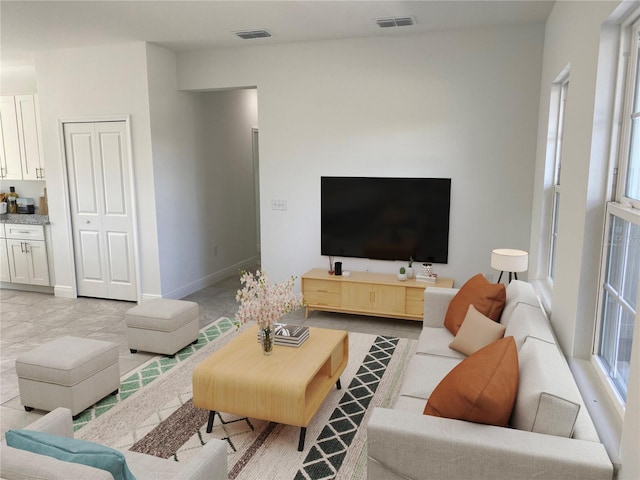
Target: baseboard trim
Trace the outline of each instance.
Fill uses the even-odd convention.
[[[23,291],[42,293],[52,294],[54,291],[53,287],[49,286],[41,286],[25,284],[16,283],[8,282],[0,282],[0,289]]]
[[[163,294],[162,297],[172,299],[181,299],[191,294],[203,289],[229,277],[233,275],[238,275],[240,270],[248,269],[256,265],[257,258],[255,256],[220,270],[188,284]]]

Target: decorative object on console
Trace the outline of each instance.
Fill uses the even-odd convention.
[[[414,278],[415,274],[415,271],[413,267],[413,257],[410,257],[408,263],[407,274],[407,278],[411,279]]]
[[[332,275],[334,274],[334,269],[333,256],[329,256],[329,267],[330,267],[328,271],[329,274]]]
[[[342,274],[342,262],[337,261],[336,263],[335,261],[335,267],[334,272],[336,276],[341,276]]]
[[[528,252],[522,250],[512,249],[499,249],[494,249],[491,254],[491,266],[493,269],[500,270],[501,272],[497,283],[500,283],[503,272],[509,272],[509,282],[512,282],[512,272],[516,280],[518,281],[517,272],[525,272],[528,268]]]
[[[237,321],[244,323],[255,319],[262,333],[263,354],[267,355],[271,354],[273,346],[274,325],[286,314],[300,308],[303,304],[301,296],[293,292],[295,277],[283,282],[271,284],[267,276],[263,271],[257,270],[255,274],[247,271],[242,273],[240,280],[244,287],[237,291],[236,299],[240,304],[236,317]]]
[[[398,275],[398,279],[401,281],[403,281],[407,280],[407,276],[405,267],[400,267]]]
[[[309,337],[309,327],[307,326],[294,325],[290,324],[276,323],[273,330],[274,334],[274,339],[273,341],[274,345],[280,345],[285,346],[298,347],[304,343]],[[262,330],[258,330],[257,340],[262,341]]]
[[[433,269],[432,264],[428,263],[424,263],[422,267],[421,273],[416,275],[416,280],[419,281],[433,284],[437,283],[438,278],[437,274],[433,273]]]
[[[482,274],[478,274],[471,278],[463,285],[450,302],[445,316],[444,325],[454,336],[458,333],[460,327],[464,321],[468,311],[469,305],[473,304],[478,311],[493,320],[498,322],[506,301],[506,288],[504,284],[491,284]]]

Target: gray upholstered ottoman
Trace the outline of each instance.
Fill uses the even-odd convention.
[[[99,340],[66,336],[47,342],[18,357],[15,362],[21,403],[28,412],[34,408],[51,411],[58,407],[67,407],[75,416],[109,394],[119,392],[120,376],[118,360],[120,347],[116,343]]]
[[[199,332],[199,306],[195,302],[167,299],[154,299],[134,307],[126,312],[125,317],[128,344],[132,353],[136,353],[138,350],[169,355],[173,355],[181,349],[191,343],[197,343]]]

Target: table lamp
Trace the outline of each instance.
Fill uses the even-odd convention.
[[[493,269],[500,270],[501,272],[497,283],[500,283],[503,272],[509,272],[509,282],[511,282],[513,273],[517,281],[517,272],[522,272],[528,270],[528,252],[515,249],[493,249],[491,255],[491,266]]]

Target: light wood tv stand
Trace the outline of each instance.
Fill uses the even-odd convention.
[[[365,272],[351,272],[349,277],[330,275],[325,269],[313,269],[301,276],[301,286],[306,308],[306,318],[313,310],[357,314],[422,321],[424,308],[424,288],[443,287],[453,288],[453,279],[439,278],[435,284],[418,281],[414,279],[403,281],[398,280],[396,274],[389,274]]]

